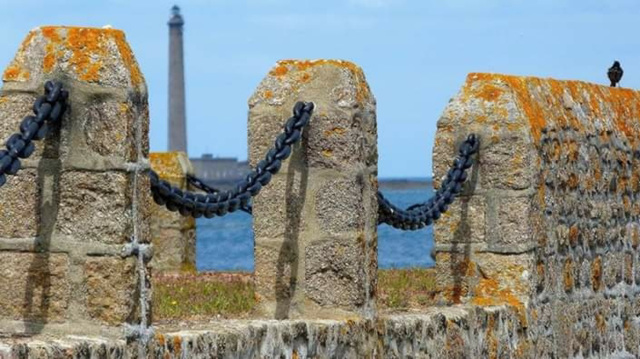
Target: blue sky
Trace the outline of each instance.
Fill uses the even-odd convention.
[[[379,173],[381,177],[427,176],[431,175],[431,153],[437,120],[448,101],[459,90],[468,72],[492,72],[583,80],[606,84],[606,70],[616,58],[626,71],[621,86],[640,88],[640,1],[634,0],[476,0],[316,0],[186,0],[178,1],[120,0],[98,1],[75,0],[39,1],[31,0],[0,0],[0,67],[5,68],[30,28],[42,25],[102,26],[108,24],[125,31],[149,86],[151,113],[151,150],[166,150],[168,21],[171,6],[178,3],[185,19],[185,42],[189,152],[192,157],[207,152],[216,155],[246,158],[247,99],[260,81],[277,60],[292,58],[305,59],[336,58],[354,61],[363,68],[378,103]]]

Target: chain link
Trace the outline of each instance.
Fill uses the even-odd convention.
[[[314,107],[313,103],[297,102],[293,109],[293,116],[287,120],[284,126],[284,131],[276,138],[274,147],[269,150],[264,159],[257,164],[256,169],[250,172],[246,179],[240,182],[234,190],[214,192],[205,194],[199,194],[181,190],[160,179],[154,171],[150,171],[151,188],[154,200],[157,204],[165,206],[171,211],[177,211],[184,216],[192,216],[196,218],[203,216],[210,218],[227,214],[246,207],[251,198],[259,193],[262,187],[269,183],[273,175],[279,171],[283,161],[291,155],[292,145],[299,141],[302,135],[302,128],[308,124]]]
[[[188,184],[195,188],[210,194],[217,193],[221,191],[210,186],[200,179],[196,177],[191,175],[187,175],[187,180]],[[247,204],[239,209],[251,215],[252,213],[252,206],[249,204]]]
[[[471,134],[467,138],[459,147],[458,158],[455,159],[452,166],[448,172],[447,176],[434,196],[426,202],[413,205],[404,210],[392,204],[385,198],[381,192],[378,192],[379,211],[378,212],[378,224],[384,223],[396,228],[406,230],[415,230],[423,228],[431,224],[439,219],[442,213],[446,212],[449,206],[460,192],[463,184],[467,178],[466,170],[473,165],[473,155],[478,152],[479,146],[479,139],[475,134]]]
[[[28,158],[35,150],[35,144],[31,141],[44,139],[56,124],[58,124],[67,107],[68,91],[64,90],[62,84],[58,82],[47,81],[44,87],[45,91],[45,95],[37,98],[33,106],[33,115],[26,116],[22,121],[20,125],[20,132],[10,136],[6,143],[6,150],[0,150],[0,188],[7,182],[7,175],[16,175],[20,169],[21,165],[20,159]]]

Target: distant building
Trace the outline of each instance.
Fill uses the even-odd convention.
[[[229,157],[215,157],[211,154],[204,154],[200,158],[190,158],[194,171],[195,176],[202,180],[207,184],[214,187],[222,189],[229,189],[239,181],[245,178],[250,171],[249,165],[247,161],[238,161],[237,158]]]

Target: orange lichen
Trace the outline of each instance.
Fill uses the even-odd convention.
[[[363,102],[371,97],[370,89],[365,79],[364,73],[361,68],[352,62],[339,60],[283,60],[277,62],[277,67],[270,71],[270,74],[274,76],[281,77],[289,73],[292,69],[298,72],[306,72],[317,66],[327,65],[339,67],[348,70],[352,75],[357,88],[356,89],[356,100],[359,102]],[[311,75],[307,73],[303,73],[297,80],[302,83],[310,81]]]
[[[601,287],[602,273],[602,260],[600,256],[597,256],[592,263],[591,268],[591,278],[592,286],[593,290],[597,292]]]
[[[80,79],[89,82],[95,82],[99,80],[99,71],[102,66],[100,59],[104,58],[106,52],[106,48],[104,42],[104,36],[105,32],[103,30],[86,28],[69,28],[67,35],[67,43],[69,48],[72,52],[72,56],[69,61],[75,68],[76,73],[80,76]],[[98,58],[94,61],[94,56]]]
[[[185,177],[185,174],[180,162],[179,157],[180,152],[154,152],[149,154],[149,160],[152,168],[162,179],[181,179]]]
[[[173,338],[173,342],[174,350],[176,353],[180,353],[181,351],[182,340],[181,339],[179,336],[174,336]]]
[[[497,280],[492,278],[481,278],[474,289],[474,296],[471,300],[472,304],[480,306],[488,306],[507,305],[512,307],[517,310],[520,316],[521,323],[526,324],[526,312],[523,302],[512,292],[511,288],[501,286]]]
[[[563,275],[564,290],[569,293],[574,287],[573,265],[573,262],[569,257],[565,262],[564,266]]]
[[[143,83],[143,77],[141,73],[137,63],[134,57],[131,49],[126,41],[124,32],[119,30],[109,29],[108,33],[112,35],[118,48],[125,66],[129,72],[131,77],[132,85],[137,86]]]
[[[14,63],[7,68],[3,74],[3,81],[27,81],[30,77],[30,73],[18,65],[14,59]],[[26,37],[21,44],[18,53],[23,53],[26,49],[35,35],[35,34],[32,30]]]
[[[493,74],[483,74],[473,73],[468,76],[466,85],[463,90],[463,100],[478,98],[493,102],[499,99],[501,93],[508,91],[512,94],[517,106],[524,114],[528,121],[531,134],[536,141],[540,140],[542,129],[548,125],[561,128],[569,126],[580,132],[594,129],[593,124],[585,121],[578,116],[578,106],[585,108],[590,121],[605,119],[611,119],[615,127],[612,129],[622,132],[634,145],[640,135],[640,127],[637,122],[640,118],[640,106],[634,105],[640,103],[640,92],[628,89],[614,88],[577,81],[562,81],[551,79],[544,79],[529,77],[521,77]],[[496,106],[494,112],[498,110],[504,111],[504,106]],[[504,89],[505,84],[508,90]]]
[[[278,66],[270,72],[271,75],[276,76],[283,76],[287,74],[288,73],[288,69],[287,66],[283,65],[280,65]]]
[[[324,131],[324,135],[328,137],[328,136],[337,135],[344,135],[342,134],[346,133],[346,129],[341,127],[336,127],[329,130]]]
[[[606,322],[603,315],[599,313],[597,314],[596,315],[596,326],[601,333],[604,333],[606,330]]]
[[[157,334],[155,337],[157,341],[160,346],[164,346],[165,342],[165,338],[164,335],[160,334]]]
[[[578,244],[579,234],[579,230],[577,225],[572,225],[569,230],[569,242],[572,247],[574,247]]]
[[[52,42],[59,42],[61,41],[60,37],[58,33],[58,27],[46,26],[47,27],[42,27],[42,33],[45,38]]]
[[[265,91],[264,92],[264,98],[269,99],[273,97],[273,92],[271,90],[267,90]]]
[[[5,71],[3,77],[5,81],[9,81],[18,79],[19,75],[20,77],[21,72],[20,68],[16,66],[9,66]]]
[[[45,73],[52,72],[56,62],[61,60],[65,53],[71,52],[69,61],[73,71],[77,74],[80,80],[91,82],[98,82],[101,78],[100,74],[109,50],[110,41],[113,41],[118,49],[121,59],[131,78],[132,85],[136,86],[143,82],[141,74],[132,54],[131,50],[125,40],[124,34],[121,30],[71,27],[54,27],[48,26],[41,29],[43,36],[48,40],[42,66]],[[62,34],[60,30],[65,30]]]
[[[486,84],[486,85],[482,87],[480,91],[475,95],[487,101],[492,102],[499,98],[503,92],[501,89],[495,86],[490,84]]]

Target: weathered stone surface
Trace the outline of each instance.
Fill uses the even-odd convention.
[[[253,167],[266,153],[285,122],[291,115],[291,110],[296,101],[314,101],[316,108],[313,118],[304,135],[308,142],[302,150],[306,166],[313,168],[332,168],[347,169],[356,164],[377,165],[375,101],[361,69],[356,65],[347,61],[333,60],[300,61],[294,60],[285,60],[279,62],[261,82],[249,101],[250,117],[249,128],[250,143],[256,144],[250,147],[250,162]]]
[[[307,192],[311,190],[308,180],[309,174],[302,171],[297,171],[291,170],[284,176],[275,176],[268,185],[264,187],[258,195],[253,200],[253,207],[254,211],[259,211],[262,215],[253,217],[253,223],[254,237],[258,239],[273,239],[293,236],[300,237],[295,235],[295,233],[306,227],[309,214],[305,210],[305,205],[310,208]]]
[[[156,272],[165,272],[187,270],[195,270],[195,219],[191,217],[185,217],[176,212],[170,212],[163,206],[157,205],[153,200],[148,189],[141,189],[141,193],[145,195],[150,218],[146,223],[150,223],[151,240],[155,249],[151,264]],[[162,179],[183,190],[188,190],[187,175],[194,172],[185,152],[156,152],[149,155],[152,168]]]
[[[523,252],[529,250],[535,246],[533,242],[532,213],[531,199],[527,197],[506,197],[498,199],[494,205],[495,216],[489,223],[489,228],[495,228],[491,231],[489,244],[492,251],[498,252],[515,253]]]
[[[0,121],[0,135],[4,149],[4,142],[13,134],[19,132],[19,127],[21,122],[26,116],[33,115],[33,105],[37,97],[35,93],[4,93],[0,92],[0,117],[3,121]],[[48,158],[57,157],[60,139],[59,134],[60,130],[53,130],[45,140],[37,142],[34,153],[30,157],[30,159],[38,159],[44,156]]]
[[[140,303],[137,287],[139,273],[146,277],[145,263],[136,273],[135,260],[111,256],[122,251],[121,245],[135,237],[140,242],[149,242],[149,180],[146,172],[148,147],[148,106],[145,83],[122,32],[118,30],[59,27],[41,27],[31,31],[3,75],[4,82],[0,99],[0,137],[4,139],[16,132],[23,117],[30,114],[34,99],[43,94],[45,80],[60,80],[69,92],[68,109],[59,123],[45,140],[36,142],[36,152],[23,162],[23,169],[15,176],[10,176],[0,192],[0,214],[4,220],[0,233],[2,248],[0,269],[7,280],[0,279],[0,296],[5,295],[0,306],[0,332],[9,335],[33,335],[38,338],[55,334],[114,333],[125,320],[135,321],[140,315],[137,308]],[[57,357],[63,354],[38,344],[29,355],[33,357]],[[12,352],[22,358],[24,351]],[[1,357],[5,347],[0,345]]]
[[[0,255],[0,288],[4,288],[0,293],[0,317],[14,319],[24,319],[38,321],[59,321],[65,319],[71,293],[69,279],[69,259],[66,254],[56,253],[19,253],[2,251]],[[0,325],[0,336],[5,332]]]
[[[354,309],[362,306],[366,299],[365,286],[366,275],[362,264],[366,263],[363,243],[346,243],[338,241],[329,241],[310,244],[305,250],[305,292],[310,299],[323,306],[331,305]]]
[[[242,358],[343,358],[347,359],[366,358],[476,358],[511,357],[518,358],[549,357],[555,352],[549,351],[547,356],[535,356],[534,352],[541,352],[540,344],[527,336],[525,328],[520,325],[518,313],[505,307],[476,308],[466,307],[434,308],[423,313],[407,313],[380,317],[374,320],[351,319],[347,320],[261,320],[233,321],[225,320],[176,328],[156,327],[156,336],[150,344],[147,356],[151,358],[186,358],[209,357]],[[122,340],[106,340],[102,338],[71,337],[55,340],[27,343],[19,339],[0,343],[0,350],[34,356],[38,353],[67,353],[73,356],[90,355],[98,357],[105,352],[116,358],[137,357],[136,346],[125,346]],[[594,352],[595,356],[604,352]]]
[[[127,102],[105,101],[101,98],[96,101],[89,103],[80,110],[80,117],[84,119],[82,126],[83,141],[77,141],[73,147],[72,151],[84,151],[86,156],[87,151],[95,153],[102,156],[112,156],[124,161],[135,161],[137,154],[135,131],[136,114]]]
[[[35,237],[40,231],[40,201],[41,195],[39,179],[36,170],[30,169],[26,169],[18,172],[18,176],[10,176],[0,192],[0,218],[4,219],[1,227],[0,225],[0,238],[16,238]]]
[[[487,231],[486,205],[484,197],[480,196],[462,197],[456,199],[438,221],[438,225],[435,228],[438,243],[457,244],[462,247],[467,243],[486,243]]]
[[[315,109],[300,143],[294,146],[292,155],[255,200],[253,209],[255,240],[256,281],[258,296],[266,299],[261,305],[263,314],[277,318],[306,317],[342,317],[346,315],[374,316],[377,252],[376,219],[377,162],[375,102],[361,69],[349,62],[333,60],[301,61],[279,61],[262,81],[249,101],[249,134],[250,164],[255,165],[270,148],[297,101],[314,101]],[[329,251],[341,260],[328,260],[323,250]],[[350,262],[342,266],[341,259]]]
[[[302,274],[300,268],[299,248],[295,243],[285,242],[280,244],[259,242],[255,244],[255,260],[254,281],[258,295],[262,299],[267,300],[276,301],[276,307],[278,302],[285,301],[290,301],[296,292],[301,289],[298,284],[301,282]],[[280,318],[284,318],[288,317],[289,309],[288,307],[278,313]]]
[[[85,283],[87,290],[87,298],[86,298],[88,314],[93,318],[112,325],[119,325],[134,318],[138,300],[136,290],[137,279],[135,258],[122,259],[115,257],[95,257],[88,258],[84,266],[85,278]]]
[[[71,79],[82,82],[96,84],[102,86],[128,89],[134,88],[142,92],[146,92],[144,80],[137,63],[122,31],[113,29],[82,28],[76,27],[52,27],[47,26],[34,29],[27,35],[14,59],[3,73],[3,81],[25,83],[35,86],[41,86],[40,82],[43,78],[63,73]]]
[[[517,309],[522,323],[526,323],[535,348],[533,357],[638,357],[638,344],[626,345],[626,339],[636,340],[638,311],[630,315],[629,301],[637,301],[638,283],[637,266],[638,230],[635,224],[640,218],[635,199],[639,190],[640,167],[633,166],[640,144],[640,92],[594,85],[581,82],[482,74],[470,74],[461,92],[451,101],[439,122],[434,151],[434,171],[437,180],[445,174],[453,148],[469,133],[480,133],[482,144],[469,182],[465,187],[465,195],[484,197],[488,245],[466,244],[448,245],[449,239],[447,216],[437,224],[436,241],[437,282],[441,289],[441,296],[446,302],[486,305],[506,304]]]
[[[127,242],[131,234],[132,222],[130,209],[132,191],[127,174],[114,172],[94,172],[66,171],[60,175],[60,202],[56,229],[58,233],[70,236],[79,241],[90,241],[114,244]]]
[[[363,185],[356,179],[347,180],[328,180],[322,184],[316,193],[315,204],[315,211],[317,215],[320,228],[326,233],[333,235],[338,235],[347,232],[360,230],[364,225],[364,218],[365,213],[362,209],[363,197],[362,189]]]

